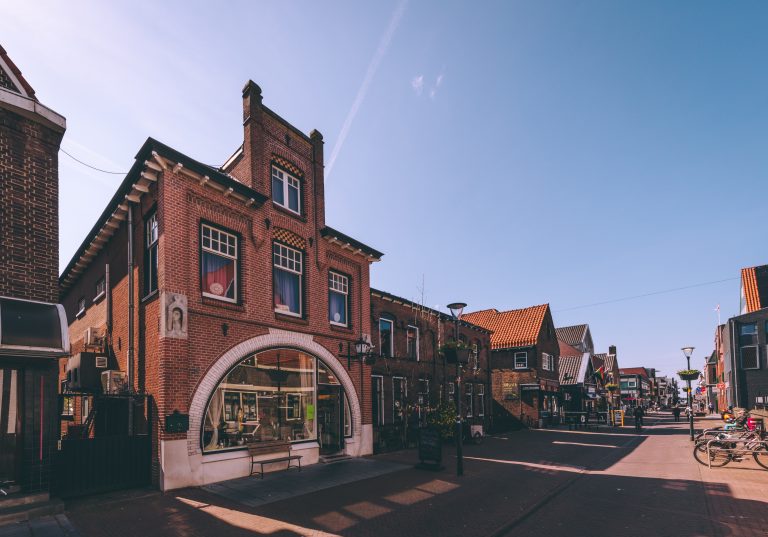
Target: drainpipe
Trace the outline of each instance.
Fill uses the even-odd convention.
[[[111,293],[110,270],[110,265],[107,263],[105,266],[105,291],[106,295],[105,299],[106,303],[106,310],[107,319],[106,324],[107,336],[108,336],[107,340],[111,345],[112,325],[112,304]]]
[[[738,385],[739,371],[737,368],[736,352],[735,323],[732,319],[729,320],[731,336],[730,346],[731,360],[731,369],[733,376],[733,384],[734,382],[733,391],[734,397],[732,402],[734,407],[740,406]]]
[[[127,382],[129,393],[133,393],[133,374],[134,352],[134,268],[133,255],[134,237],[133,214],[133,204],[129,202],[127,214],[128,252],[128,317],[128,328],[127,371]],[[128,435],[133,436],[133,399],[129,397],[128,404]]]

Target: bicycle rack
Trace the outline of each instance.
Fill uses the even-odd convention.
[[[727,438],[729,439],[712,439],[707,442],[707,453],[708,469],[712,468],[711,464],[710,447],[713,442],[726,442],[735,444],[740,443],[744,444],[753,443],[764,446],[764,447],[768,448],[768,444],[765,440],[750,438],[752,439],[739,439],[735,438],[733,439]],[[748,449],[744,450],[739,450],[739,455],[753,455],[759,451],[756,449]],[[735,452],[735,449],[727,448],[729,449],[722,449],[722,451]]]

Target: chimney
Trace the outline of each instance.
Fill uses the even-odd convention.
[[[616,355],[616,346],[614,345],[610,345],[609,348],[608,354]]]
[[[250,79],[244,87],[242,92],[243,102],[243,117],[244,133],[243,154],[248,163],[245,172],[249,175],[244,182],[261,193],[269,192],[266,182],[266,178],[258,172],[265,169],[264,156],[264,137],[262,100],[262,89]]]
[[[313,177],[314,187],[315,207],[317,222],[316,222],[318,230],[325,227],[325,208],[324,185],[324,144],[322,134],[318,131],[313,129],[310,133],[310,138],[312,146],[313,164]]]

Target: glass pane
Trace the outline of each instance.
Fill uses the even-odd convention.
[[[272,183],[272,192],[273,200],[277,203],[281,205],[285,205],[283,181],[273,170]]]
[[[236,272],[236,265],[234,260],[207,252],[202,252],[202,288],[203,292],[218,296],[235,299],[236,293],[236,284],[235,280]]]
[[[346,295],[333,291],[329,291],[329,320],[335,323],[346,325],[347,323],[347,312]]]
[[[379,327],[380,331],[380,345],[381,355],[383,356],[392,357],[392,322],[384,319],[380,319]]]
[[[269,350],[246,358],[229,373],[220,383],[209,402],[203,424],[202,440],[204,452],[211,452],[223,449],[241,447],[253,442],[266,442],[278,440],[304,440],[316,438],[315,410],[315,357],[290,349]]]
[[[291,210],[299,212],[299,189],[289,183],[288,188],[288,206]]]
[[[297,314],[301,314],[301,308],[300,275],[276,268],[273,270],[274,284],[274,295],[275,309],[278,311],[288,312]]]

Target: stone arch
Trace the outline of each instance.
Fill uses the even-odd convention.
[[[286,347],[295,348],[306,352],[321,360],[334,374],[341,384],[349,401],[352,418],[352,437],[359,442],[362,435],[362,425],[361,404],[358,394],[348,373],[336,357],[324,347],[315,341],[310,335],[271,328],[268,334],[251,338],[236,345],[220,356],[207,372],[196,388],[189,408],[189,429],[187,435],[187,447],[189,455],[201,455],[201,428],[207,405],[214,391],[226,373],[244,358],[251,354],[276,347]]]

